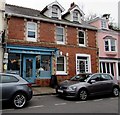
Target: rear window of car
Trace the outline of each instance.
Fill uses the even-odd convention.
[[[15,76],[9,75],[0,75],[0,83],[5,83],[18,82],[19,81]]]

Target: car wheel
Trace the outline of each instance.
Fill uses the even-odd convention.
[[[26,103],[26,96],[25,95],[21,93],[17,93],[17,95],[16,93],[13,99],[13,104],[15,108],[22,108]]]
[[[119,89],[116,87],[114,87],[112,92],[113,96],[117,97],[118,95],[119,97]]]
[[[88,94],[86,90],[85,89],[81,89],[79,92],[78,98],[83,101],[87,100]]]

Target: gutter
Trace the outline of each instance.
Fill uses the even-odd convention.
[[[6,12],[5,14],[9,15],[7,16],[13,16],[20,17],[24,18],[22,17],[26,18],[38,20],[49,22],[54,23],[62,24],[71,26],[78,27],[85,28],[93,30],[99,30],[95,27],[93,27],[81,25],[69,23],[55,20],[48,19],[37,17],[30,16],[19,14],[12,13]]]

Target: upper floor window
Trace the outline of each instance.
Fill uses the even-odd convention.
[[[74,10],[73,15],[73,21],[79,22],[78,21],[78,16],[79,12],[76,10]]]
[[[85,46],[85,32],[81,30],[79,31],[78,32],[79,44],[81,46]]]
[[[63,27],[57,27],[56,30],[56,39],[58,44],[64,44],[65,42],[64,29]]]
[[[65,56],[59,56],[61,57],[57,57],[57,74],[65,74],[66,72],[66,60]]]
[[[37,24],[33,22],[27,22],[27,40],[30,41],[35,41],[33,42],[37,41]]]
[[[101,28],[106,29],[107,27],[106,22],[107,21],[103,20],[101,22]]]
[[[105,51],[116,51],[116,43],[115,39],[105,39]]]
[[[52,8],[52,18],[58,18],[58,7],[55,5],[53,5]]]

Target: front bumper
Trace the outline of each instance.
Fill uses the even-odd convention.
[[[77,95],[75,91],[71,91],[67,90],[56,89],[56,93],[63,96],[68,97],[77,97]]]

